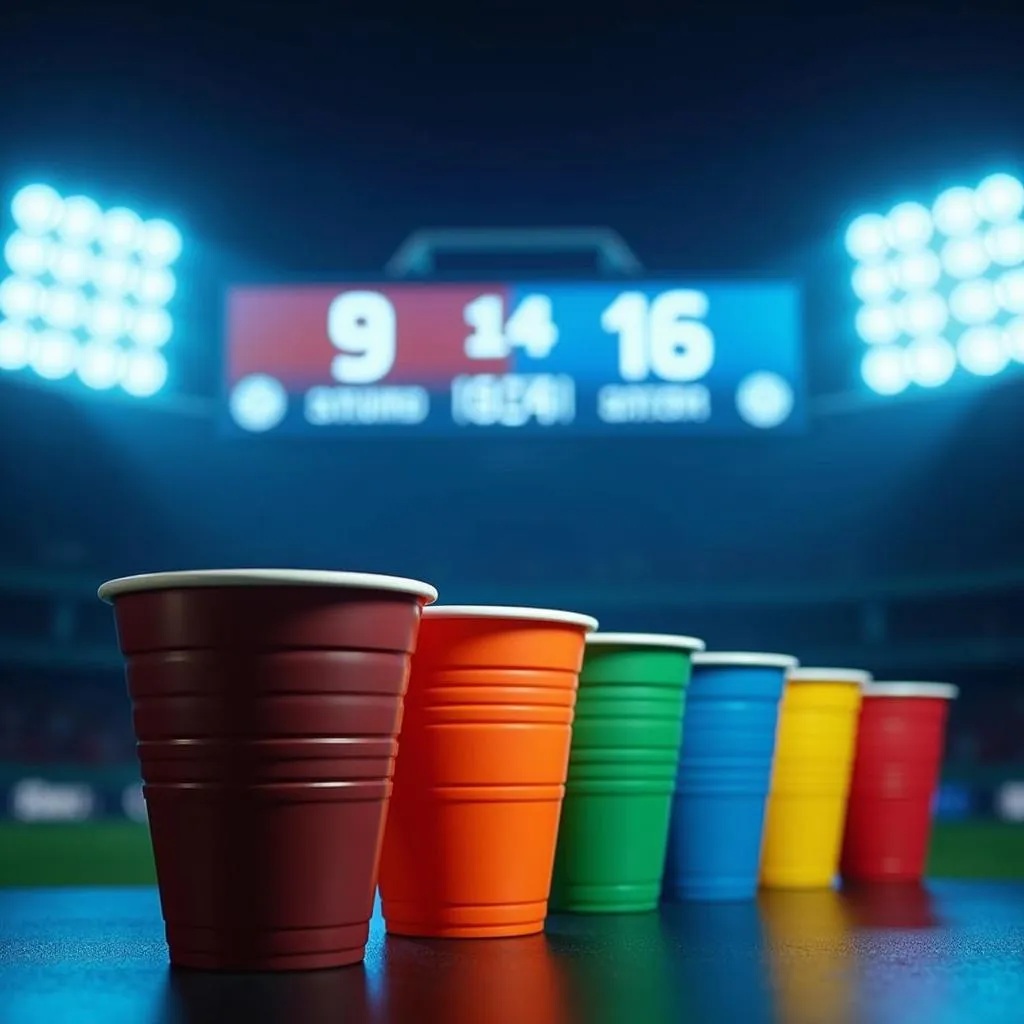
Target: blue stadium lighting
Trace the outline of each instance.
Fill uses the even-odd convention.
[[[940,337],[920,337],[913,340],[906,346],[904,357],[905,369],[910,382],[926,388],[938,387],[946,383],[953,375],[957,366],[957,354],[954,347]]]
[[[92,266],[95,258],[88,248],[57,245],[51,246],[46,267],[56,282],[74,287],[80,287],[89,281],[92,274]],[[13,262],[8,258],[10,268],[15,269]]]
[[[1024,184],[1011,174],[998,173],[987,176],[975,187],[957,186],[940,193],[929,207],[917,202],[900,202],[886,213],[863,213],[849,224],[845,236],[846,249],[854,261],[850,285],[861,304],[855,318],[855,332],[867,346],[860,369],[866,385],[881,395],[897,395],[911,386],[937,388],[958,374],[991,377],[1024,360]]]
[[[976,278],[985,273],[991,262],[991,257],[984,238],[978,234],[964,237],[951,239],[944,244],[941,253],[941,267],[949,276],[960,280]]]
[[[138,349],[126,355],[124,372],[121,381],[121,386],[130,394],[137,397],[148,397],[159,391],[166,382],[168,369],[166,361],[159,352],[142,349]]]
[[[958,186],[942,193],[936,200],[932,208],[932,214],[936,228],[943,235],[950,237],[959,237],[971,234],[979,226],[979,217],[975,192],[968,187]]]
[[[96,239],[103,217],[101,209],[93,200],[83,196],[72,196],[63,202],[62,212],[56,228],[57,234],[62,241],[74,245],[88,245]]]
[[[956,320],[965,325],[976,325],[985,324],[995,319],[999,312],[999,304],[995,283],[985,278],[977,278],[957,284],[951,292],[949,298],[950,310]]]
[[[1010,356],[1017,362],[1024,363],[1024,317],[1018,317],[1008,323],[1005,331],[1005,335]]]
[[[898,204],[891,210],[886,219],[886,230],[888,242],[893,248],[906,251],[916,251],[929,243],[934,231],[934,225],[929,211],[922,205],[910,202]]]
[[[35,336],[30,343],[29,352],[29,366],[40,376],[49,380],[58,380],[70,376],[75,370],[78,346],[77,340],[69,333],[56,330],[44,330]]]
[[[124,208],[115,208],[106,213],[99,227],[99,236],[101,245],[106,252],[129,255],[138,250],[142,241],[143,224],[140,217],[132,211]]]
[[[32,336],[31,332],[16,324],[5,320],[0,325],[0,370],[13,371],[21,370],[28,366],[30,346]]]
[[[1000,330],[989,326],[971,327],[961,335],[957,345],[957,352],[960,364],[969,372],[978,376],[992,376],[1004,371],[1010,362],[1009,346],[1004,343],[1003,334]]]
[[[979,215],[986,220],[995,223],[1006,223],[1016,221],[1024,210],[1024,186],[1019,180],[1008,174],[993,174],[982,181],[976,189],[976,204]]]
[[[113,387],[124,378],[125,351],[110,342],[94,341],[84,346],[80,354],[78,369],[79,379],[89,387],[96,390],[105,390]]]
[[[888,299],[896,286],[895,276],[888,267],[862,264],[856,267],[853,274],[852,283],[855,294],[865,303],[881,303]]]
[[[863,305],[857,315],[856,322],[857,330],[864,341],[870,344],[885,344],[895,341],[900,335],[899,314],[897,308],[891,305]]]
[[[156,219],[146,222],[143,226],[141,250],[144,261],[156,265],[171,265],[179,256],[182,249],[182,239],[176,228],[167,221]]]
[[[992,228],[985,236],[985,246],[993,262],[1002,266],[1011,267],[1024,262],[1024,223],[1018,221],[1013,223]]]
[[[903,331],[914,338],[939,334],[944,328],[948,320],[948,310],[946,304],[936,292],[922,291],[909,294],[900,302],[899,317],[900,325]]]
[[[51,257],[52,244],[44,238],[27,234],[19,231],[10,236],[4,247],[4,258],[8,266],[15,274],[27,277],[36,277],[42,275],[48,268]]]
[[[1024,267],[1003,274],[996,282],[994,290],[999,305],[1008,312],[1014,314],[1024,313]]]
[[[906,389],[910,382],[905,353],[901,347],[893,345],[885,345],[871,348],[864,355],[861,366],[862,375],[865,382],[876,393],[888,396],[899,394]]]
[[[133,210],[117,207],[105,210],[91,198],[79,195],[63,196],[45,184],[30,184],[17,192],[10,203],[14,227],[2,248],[7,275],[0,274],[0,372],[31,372],[48,381],[75,377],[89,389],[108,390],[117,387],[134,397],[150,397],[165,387],[169,367],[161,349],[170,341],[175,327],[167,307],[178,288],[172,266],[182,252],[182,236],[175,226],[163,219],[145,220]]]
[[[896,285],[906,293],[932,289],[938,284],[942,275],[943,269],[939,256],[928,248],[902,256],[895,264],[894,273],[887,276],[894,277]],[[872,267],[868,268],[858,267],[857,270],[868,269],[888,273],[884,267]]]
[[[43,184],[28,185],[18,192],[12,201],[11,211],[16,224],[27,233],[33,235],[43,235],[57,227],[60,221],[63,210],[63,201],[55,190]]]
[[[876,214],[867,214],[860,217],[850,224],[846,234],[846,246],[851,256],[858,260],[868,262],[883,258],[889,249],[889,241],[887,235],[888,226],[884,217]]]
[[[131,308],[117,299],[99,297],[91,303],[87,315],[86,326],[88,334],[94,338],[113,341],[125,335],[133,318]]]

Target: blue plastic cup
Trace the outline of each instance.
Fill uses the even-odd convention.
[[[797,666],[797,659],[779,654],[705,652],[694,655],[673,804],[662,896],[668,900],[752,900],[757,890],[765,812],[770,785],[780,703],[788,670]]]

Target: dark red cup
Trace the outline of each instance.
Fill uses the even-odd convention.
[[[423,606],[437,598],[429,584],[388,576],[296,570],[216,570],[151,574],[110,581],[100,588],[99,597],[113,604],[120,646],[123,651],[171,963],[180,966],[230,971],[323,969],[359,962],[364,956],[407,678]]]
[[[957,689],[944,683],[872,683],[864,687],[841,859],[841,873],[846,880],[917,882],[924,876],[931,830],[932,806],[938,782],[944,745],[949,702],[957,696]]]

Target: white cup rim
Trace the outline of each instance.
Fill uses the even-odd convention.
[[[951,684],[935,682],[895,681],[881,681],[872,683],[864,688],[863,693],[864,698],[881,697],[904,698],[924,698],[954,700],[959,696],[959,688]]]
[[[331,587],[353,589],[380,590],[411,595],[422,599],[429,603],[437,600],[438,592],[432,585],[421,581],[382,574],[323,570],[274,568],[276,569],[219,569],[158,572],[123,577],[106,581],[98,589],[98,597],[109,604],[125,594],[184,588],[294,586],[299,587]]]
[[[869,686],[873,679],[872,674],[863,670],[839,668],[807,667],[800,667],[791,671],[787,677],[787,681],[795,683],[822,683],[855,684],[863,688]]]
[[[611,632],[598,632],[587,636],[587,646],[628,646],[678,649],[697,653],[705,649],[704,641],[690,636],[666,634]]]
[[[777,653],[704,651],[693,656],[693,665],[704,667],[753,667],[776,668],[791,670],[797,668],[799,664],[798,659],[790,655]]]
[[[591,616],[576,612],[554,609],[513,606],[467,605],[437,605],[423,610],[431,619],[448,617],[469,618],[487,618],[511,621],[536,621],[572,625],[582,628],[587,632],[592,632],[598,629],[598,621]]]

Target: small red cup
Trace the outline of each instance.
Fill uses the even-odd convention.
[[[930,838],[933,802],[943,753],[949,702],[957,696],[957,687],[938,683],[880,682],[864,687],[841,861],[841,876],[850,881],[917,882],[924,876]]]
[[[215,570],[138,576],[104,583],[98,596],[113,604],[119,642],[124,658],[170,958],[175,966],[233,971],[295,970],[342,966],[363,960],[410,663],[423,606],[437,597],[430,585],[389,576],[297,570]]]

